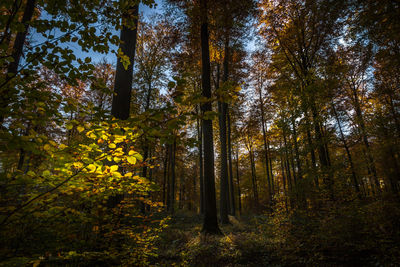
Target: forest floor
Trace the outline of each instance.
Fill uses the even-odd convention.
[[[275,261],[270,251],[270,243],[263,236],[256,222],[257,216],[252,219],[242,217],[240,221],[235,217],[230,216],[230,224],[226,225],[219,225],[223,235],[214,236],[201,234],[202,222],[201,216],[195,214],[183,213],[178,213],[172,217],[168,228],[163,231],[158,247],[158,255],[156,265],[163,266],[269,266]]]
[[[265,215],[252,216],[230,217],[231,225],[219,225],[224,235],[218,236],[205,236],[200,233],[202,225],[201,216],[194,214],[177,212],[171,219],[168,227],[164,230],[158,243],[157,258],[152,262],[156,266],[399,266],[400,261],[398,249],[400,245],[395,239],[387,238],[381,240],[366,234],[360,237],[357,230],[350,230],[348,225],[340,225],[344,222],[338,221],[334,222],[337,226],[338,233],[333,227],[322,232],[306,233],[302,230],[292,228],[288,230],[281,221],[278,225]],[[353,237],[351,232],[357,235]]]

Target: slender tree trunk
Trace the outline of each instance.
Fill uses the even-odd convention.
[[[356,193],[359,194],[360,192],[359,184],[358,181],[354,166],[354,165],[351,154],[344,135],[342,129],[341,123],[337,113],[333,101],[331,104],[332,110],[334,114],[336,121],[337,122],[341,138],[341,140],[345,149],[347,155],[351,170],[352,173],[353,183]]]
[[[221,163],[220,170],[221,168],[220,179],[220,219],[222,224],[228,224],[229,222],[228,214],[229,210],[229,205],[228,174],[227,162],[226,139],[226,111],[224,103],[218,102],[219,119],[219,123],[220,147],[220,155]]]
[[[302,180],[302,168],[300,160],[298,143],[297,140],[297,135],[296,124],[294,116],[292,116],[291,119],[293,135],[293,141],[294,145],[296,162],[297,168],[297,172],[298,179]]]
[[[202,232],[209,234],[221,234],[218,224],[217,217],[214,168],[214,154],[213,135],[212,120],[203,118],[203,136],[204,158],[204,194],[205,198],[204,205],[204,218]],[[209,101],[204,103],[201,106],[203,114],[212,111],[211,98],[210,64],[208,36],[207,4],[207,0],[200,0],[201,16],[201,36],[202,74],[202,96]]]
[[[220,219],[222,224],[229,224],[228,212],[229,214],[229,192],[228,173],[227,158],[226,121],[226,111],[227,105],[222,101],[218,101],[219,124],[220,154]],[[228,59],[226,55],[227,51],[227,47],[225,45],[225,55],[223,65],[224,74],[223,75],[223,81],[225,82],[227,81],[228,63]],[[218,83],[216,88],[220,87]],[[217,79],[219,81],[219,74]]]
[[[275,187],[274,176],[273,171],[272,158],[270,151],[270,148],[269,141],[267,138],[267,152],[269,156],[269,166],[271,182],[271,188],[272,198],[274,197],[275,191]]]
[[[333,179],[331,170],[329,162],[329,153],[327,149],[322,131],[320,119],[314,99],[312,97],[311,102],[311,109],[313,120],[315,134],[317,143],[319,158],[321,164],[321,168],[324,174],[324,183],[329,194],[330,199],[334,199],[333,184]]]
[[[169,209],[170,213],[174,214],[175,198],[175,194],[176,176],[175,167],[176,163],[175,159],[176,155],[176,140],[174,136],[174,141],[171,147],[171,151],[170,156],[171,154],[170,163],[171,174],[170,197],[170,204]]]
[[[129,118],[133,72],[137,34],[138,16],[139,4],[134,4],[123,14],[122,21],[123,25],[121,31],[120,37],[121,43],[119,47],[124,55],[128,56],[130,63],[127,69],[125,69],[121,60],[118,59],[115,77],[114,89],[114,93],[112,101],[112,108],[111,112],[113,116],[119,119],[125,120]]]
[[[232,151],[231,134],[231,122],[230,117],[229,110],[227,110],[227,121],[228,133],[227,137],[228,145],[228,155],[229,175],[229,182],[230,202],[230,215],[235,216],[236,211],[235,202],[234,188],[233,177],[232,155]]]
[[[271,183],[269,166],[268,153],[267,139],[266,135],[265,118],[263,101],[262,96],[262,91],[261,93],[262,88],[260,84],[259,93],[259,97],[261,117],[261,121],[263,137],[264,151],[266,171],[267,180],[268,188],[268,194],[269,202],[271,202],[272,198],[272,188]]]
[[[9,31],[12,23],[17,15],[19,10],[21,7],[23,1],[21,0],[14,0],[12,7],[9,10],[10,15],[8,17],[7,22],[4,23],[5,26],[4,27],[2,30],[2,35],[0,39],[0,44],[3,45],[3,43],[8,45],[5,47],[8,47],[9,43],[10,43],[12,38],[11,37],[12,33]]]
[[[167,211],[170,211],[171,207],[171,181],[170,183],[171,177],[171,169],[172,151],[172,146],[171,144],[167,144],[168,150],[168,159],[169,157],[167,168],[167,178],[166,182],[167,186],[166,199],[166,203]]]
[[[17,33],[13,46],[11,56],[13,61],[9,63],[5,76],[5,80],[0,86],[0,124],[2,124],[4,120],[5,109],[6,109],[13,97],[14,93],[10,88],[6,86],[9,81],[16,76],[18,72],[18,68],[23,52],[23,48],[29,28],[29,23],[32,19],[33,13],[35,8],[36,0],[27,0],[22,19],[21,23],[24,25],[24,31]],[[6,35],[6,32],[3,33]]]
[[[285,164],[287,175],[287,179],[289,187],[289,191],[292,192],[292,182],[290,166],[289,161],[288,145],[287,144],[286,132],[284,130],[283,132],[284,145],[285,159]]]
[[[367,159],[368,161],[368,165],[371,171],[373,176],[373,180],[375,184],[376,189],[379,194],[380,190],[380,184],[377,175],[377,173],[375,165],[370,146],[368,139],[368,136],[366,130],[365,124],[358,97],[357,90],[354,86],[351,86],[352,91],[353,95],[353,99],[354,107],[356,112],[357,122],[359,126],[363,141],[366,148]]]
[[[249,154],[250,162],[252,181],[253,193],[255,209],[258,213],[259,209],[259,201],[258,194],[257,181],[255,165],[253,152],[250,143],[249,145]]]
[[[164,165],[163,176],[163,192],[162,201],[165,206],[166,204],[166,186],[167,182],[168,164],[169,146],[167,145],[165,145],[165,153]]]
[[[284,161],[284,157],[281,152],[280,158],[281,168],[282,177],[283,189],[284,196],[285,206],[286,211],[288,211],[288,200],[287,202],[288,196],[288,190],[286,188],[286,181],[285,172]],[[278,188],[279,190],[279,187]]]
[[[314,181],[316,188],[319,188],[319,182],[318,178],[316,162],[316,158],[314,148],[314,146],[311,135],[311,128],[308,113],[307,111],[305,120],[306,122],[306,129],[307,141],[310,153],[311,158],[311,162],[312,166],[311,167],[312,173],[312,177],[314,177]]]
[[[179,182],[179,195],[178,200],[179,198],[178,207],[179,209],[183,209],[184,203],[184,196],[185,186],[184,179],[182,173],[181,173],[179,177],[180,177]]]
[[[236,172],[238,195],[238,205],[239,213],[241,216],[242,212],[241,197],[240,182],[239,165],[239,150],[237,145],[236,154]]]
[[[199,160],[199,177],[200,197],[200,213],[204,215],[204,178],[203,161],[203,157],[202,128],[202,124],[198,116],[197,121],[197,126],[198,140]],[[196,111],[199,116],[199,112],[196,105]]]

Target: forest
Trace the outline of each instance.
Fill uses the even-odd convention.
[[[400,266],[400,0],[48,0],[1,0],[0,9],[0,266]]]

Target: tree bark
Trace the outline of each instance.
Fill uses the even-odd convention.
[[[235,216],[236,211],[235,202],[234,188],[233,177],[232,155],[232,151],[231,134],[231,122],[230,117],[229,110],[227,110],[227,123],[228,131],[227,135],[228,147],[228,155],[229,175],[229,182],[230,202],[230,215]]]
[[[261,114],[261,121],[263,137],[264,152],[265,160],[266,172],[268,188],[268,194],[269,202],[273,201],[272,200],[272,189],[270,175],[269,165],[268,154],[268,150],[266,134],[265,119],[264,108],[261,89],[262,90],[261,84],[260,82],[259,94],[259,98],[260,106],[259,106]]]
[[[170,191],[170,200],[169,211],[172,215],[174,213],[175,199],[175,194],[176,176],[175,169],[176,161],[175,163],[176,151],[176,140],[174,136],[174,141],[172,145],[171,144],[170,157],[170,168],[171,172]]]
[[[363,116],[361,109],[360,103],[358,97],[357,90],[354,86],[350,86],[353,94],[353,100],[354,106],[356,113],[357,123],[359,126],[362,137],[362,139],[366,148],[366,152],[367,156],[368,166],[371,171],[373,176],[373,180],[375,184],[376,189],[379,194],[380,190],[380,184],[377,175],[377,173],[375,165],[370,146]]]
[[[355,170],[354,165],[350,151],[344,135],[342,129],[341,123],[337,113],[333,101],[331,104],[332,110],[334,114],[336,121],[337,122],[342,142],[346,152],[350,166],[352,174],[353,182],[355,190],[357,194],[360,194],[360,190],[357,177]]]
[[[126,70],[121,61],[118,59],[115,77],[114,89],[114,93],[112,101],[112,108],[111,112],[113,116],[119,119],[125,120],[129,118],[131,94],[133,74],[133,70],[137,37],[138,14],[139,8],[139,4],[135,4],[127,10],[123,15],[122,20],[123,25],[121,31],[120,37],[121,43],[119,47],[123,54],[129,57],[130,63]],[[134,25],[126,25],[132,21]]]
[[[199,160],[199,176],[200,206],[200,213],[204,215],[204,176],[203,157],[203,152],[202,133],[202,124],[198,116],[197,121],[197,126],[198,140]],[[200,115],[198,110],[196,105],[196,111],[198,115]]]
[[[241,198],[240,181],[239,166],[239,150],[237,145],[236,154],[236,172],[238,195],[238,205],[239,213],[241,216],[242,211]]]
[[[165,206],[166,204],[166,186],[167,182],[168,166],[169,147],[168,145],[167,145],[165,145],[165,157],[164,162],[163,179],[163,190],[162,201]]]
[[[0,124],[2,124],[4,120],[4,112],[9,104],[13,97],[13,93],[11,89],[6,86],[9,81],[17,75],[19,63],[23,53],[23,48],[29,28],[29,23],[32,19],[33,13],[35,8],[36,0],[27,0],[27,1],[21,23],[24,25],[24,31],[17,33],[13,46],[11,56],[13,61],[9,63],[5,76],[5,81],[0,86],[0,95],[1,99],[0,108]],[[6,32],[3,33],[6,35]]]
[[[203,136],[204,158],[204,182],[205,208],[202,232],[206,234],[221,234],[218,224],[217,217],[215,185],[214,162],[214,154],[213,135],[212,120],[208,118],[203,118]],[[212,111],[211,100],[210,62],[209,51],[208,31],[207,8],[207,0],[200,0],[201,16],[201,31],[200,35],[201,39],[202,71],[202,96],[209,100],[201,105],[203,115],[207,115],[208,112]]]
[[[225,103],[218,102],[219,121],[220,149],[220,158],[221,162],[220,171],[220,219],[222,224],[228,224],[229,222],[228,214],[229,210],[229,204],[228,206],[229,201],[228,178],[227,157],[226,144],[226,114]]]

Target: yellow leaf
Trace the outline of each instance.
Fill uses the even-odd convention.
[[[114,172],[118,170],[118,165],[112,165],[110,168],[111,172]]]
[[[128,156],[127,159],[128,163],[132,164],[136,164],[136,157],[130,156]]]
[[[116,146],[114,143],[110,143],[112,144],[109,144],[109,148],[113,149],[117,147]]]
[[[82,168],[83,167],[83,163],[81,162],[74,162],[73,165],[75,168]]]
[[[44,150],[48,151],[48,150],[52,149],[51,148],[49,144],[45,144],[43,148],[44,148]]]
[[[57,143],[52,140],[50,140],[49,143],[53,146],[57,146]]]
[[[89,164],[87,167],[87,168],[89,171],[90,172],[94,172],[96,170],[96,166],[93,164]]]
[[[65,149],[67,146],[63,144],[60,144],[59,147],[61,149]]]
[[[77,129],[79,133],[83,131],[84,131],[85,128],[83,126],[79,125],[78,127],[77,125]]]

